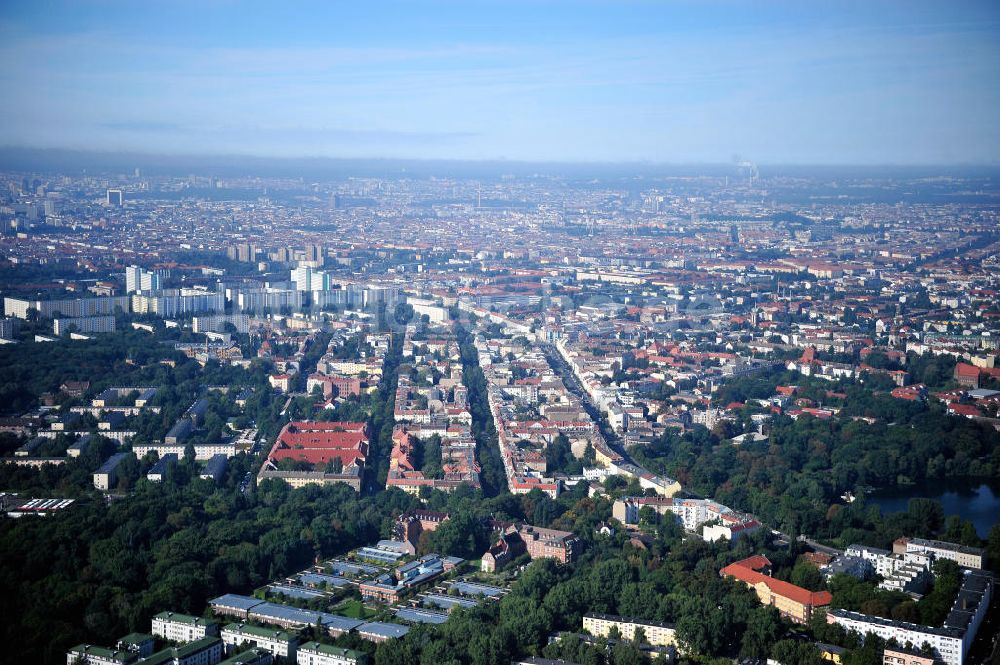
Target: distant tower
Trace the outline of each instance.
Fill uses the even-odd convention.
[[[743,159],[738,155],[734,155],[733,159],[740,173],[747,176],[750,187],[753,187],[756,181],[759,177],[759,171],[757,166],[753,161]]]
[[[119,189],[107,189],[107,206],[122,207],[124,202],[124,197],[123,190]]]

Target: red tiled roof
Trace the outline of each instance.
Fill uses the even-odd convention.
[[[336,422],[291,422],[286,425],[276,440],[269,454],[269,459],[274,462],[286,459],[305,461],[315,465],[324,464],[338,457],[345,466],[355,463],[364,464],[368,450],[368,439],[365,433],[365,423]]]
[[[828,591],[813,592],[785,581],[775,579],[757,571],[770,565],[770,561],[765,557],[760,555],[756,555],[721,568],[720,574],[738,579],[749,585],[755,586],[760,583],[764,583],[773,594],[789,599],[800,604],[814,607],[828,605],[832,600],[832,596]]]
[[[948,411],[953,414],[969,417],[975,417],[983,415],[975,406],[964,404],[957,404],[953,403],[948,405]]]
[[[957,363],[955,369],[956,376],[978,377],[980,373],[980,368],[966,363]]]
[[[285,448],[350,448],[368,440],[365,434],[356,432],[285,432],[278,438]]]
[[[315,431],[317,432],[342,430],[348,432],[361,432],[365,430],[367,426],[365,422],[340,422],[336,421],[316,422],[294,421],[285,426],[287,431]]]
[[[330,449],[326,448],[316,449],[290,449],[285,448],[272,451],[271,460],[275,462],[286,459],[305,461],[315,465],[320,464],[326,464],[334,458],[339,458],[345,466],[356,462],[360,464],[365,461],[365,455],[360,449]]]

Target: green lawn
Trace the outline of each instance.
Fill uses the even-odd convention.
[[[334,608],[335,612],[341,615],[351,618],[364,620],[370,618],[377,613],[366,608],[361,600],[352,599],[344,602]]]

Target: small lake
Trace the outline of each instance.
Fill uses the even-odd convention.
[[[993,525],[1000,523],[1000,482],[985,482],[979,479],[971,480],[966,482],[956,481],[936,482],[926,485],[919,485],[878,490],[865,497],[866,505],[879,505],[883,514],[907,511],[908,501],[913,498],[925,498],[937,500],[942,504],[945,516],[958,515],[963,519],[971,521],[975,527],[980,537],[986,538]]]

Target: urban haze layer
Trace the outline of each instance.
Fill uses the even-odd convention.
[[[161,158],[6,150],[0,175],[0,504],[0,662],[108,665],[348,665],[629,665],[655,662],[685,665],[979,665],[998,662],[993,571],[1000,570],[1000,195],[996,169],[697,166]]]

